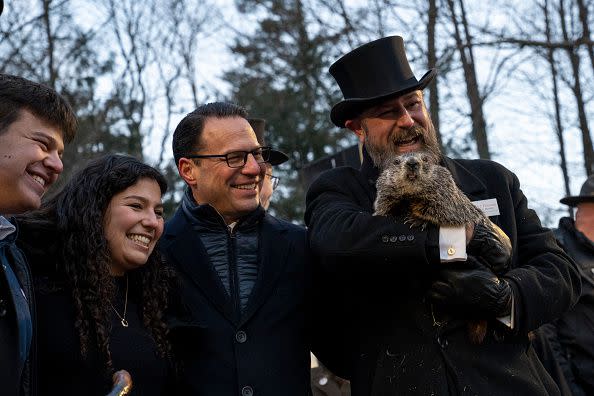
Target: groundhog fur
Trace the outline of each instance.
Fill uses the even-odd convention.
[[[416,226],[424,227],[427,223],[443,226],[457,227],[470,223],[485,223],[490,222],[485,216],[457,187],[448,169],[434,163],[431,156],[421,153],[408,153],[397,157],[383,170],[376,183],[377,195],[374,205],[375,215],[401,217],[404,213],[406,222]]]
[[[409,224],[423,228],[429,223],[439,226],[453,226],[457,227],[469,224],[481,225],[488,229],[496,227],[464,194],[456,185],[449,170],[437,164],[431,155],[423,153],[406,153],[395,158],[385,166],[376,183],[377,195],[374,205],[374,215],[388,216],[398,218]],[[480,344],[484,339],[487,329],[487,320],[474,320],[468,323],[468,333],[471,343]],[[500,232],[493,230],[496,234]]]

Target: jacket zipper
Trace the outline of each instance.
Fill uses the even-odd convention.
[[[229,234],[228,245],[229,269],[230,293],[231,295],[234,313],[239,320],[241,314],[239,308],[240,307],[239,300],[240,298],[239,293],[238,280],[237,267],[235,247],[235,237],[234,228],[233,230],[227,225],[228,236]]]

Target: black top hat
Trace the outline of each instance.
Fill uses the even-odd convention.
[[[342,57],[329,67],[329,71],[337,82],[345,99],[332,107],[331,114],[331,119],[334,124],[343,128],[346,120],[354,118],[367,108],[371,107],[393,96],[399,96],[412,91],[425,88],[432,80],[436,74],[436,69],[431,69],[418,81],[414,75],[407,60],[402,37],[398,36],[389,36],[365,44],[353,50]]]
[[[560,200],[560,202],[569,206],[575,206],[580,203],[585,202],[594,202],[594,175],[588,177],[586,181],[583,184],[581,188],[579,196],[568,196]]]
[[[248,121],[255,133],[258,141],[261,146],[265,146],[265,137],[264,139],[265,131],[265,125],[266,121],[264,119],[256,118],[249,118]],[[286,162],[289,158],[286,154],[280,151],[272,149],[270,155],[268,162],[272,165],[278,165]]]

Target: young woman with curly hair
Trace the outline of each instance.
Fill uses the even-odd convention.
[[[113,372],[124,369],[130,373],[133,381],[132,395],[159,395],[172,394],[168,389],[171,376],[169,352],[163,315],[167,301],[168,277],[155,246],[163,230],[163,210],[161,199],[167,188],[165,180],[157,170],[131,157],[118,155],[109,155],[93,161],[70,180],[61,192],[43,205],[40,210],[20,217],[22,246],[32,266],[37,304],[38,386],[40,395],[104,395],[111,390]]]

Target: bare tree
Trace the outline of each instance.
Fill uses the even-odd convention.
[[[54,64],[54,35],[52,29],[50,15],[50,6],[53,0],[41,0],[43,7],[43,11],[42,18],[45,28],[47,49],[46,52],[48,60],[48,77],[49,75],[48,84],[53,88],[55,88],[56,81],[57,75]]]
[[[149,108],[154,102],[153,90],[147,90],[148,81],[152,81],[147,73],[150,64],[155,60],[153,56],[155,52],[152,47],[157,40],[158,34],[157,28],[159,25],[158,14],[153,12],[156,6],[155,0],[150,0],[140,3],[133,0],[105,0],[108,13],[108,26],[113,34],[118,51],[118,55],[123,61],[114,80],[114,88],[110,100],[114,110],[114,116],[119,117],[121,121],[114,126],[114,133],[128,135],[128,153],[143,158],[142,144],[143,136],[142,124],[150,121],[147,117]]]
[[[451,20],[454,27],[455,39],[459,54],[466,83],[466,90],[471,110],[472,130],[472,134],[477,145],[478,154],[480,158],[487,159],[491,157],[488,143],[486,122],[483,111],[483,103],[484,99],[480,92],[475,67],[472,40],[470,33],[463,0],[457,0],[459,12],[456,9],[456,5],[453,0],[447,0],[450,13]]]
[[[560,165],[564,182],[565,196],[570,196],[569,177],[565,152],[565,147],[564,130],[561,118],[561,107],[559,95],[557,63],[556,62],[554,49],[550,47],[546,49],[546,59],[549,65],[551,74],[551,79],[553,87],[554,119],[555,129],[559,145]],[[543,12],[545,25],[545,33],[547,41],[551,41],[551,24],[549,12],[549,1],[545,0],[541,8]],[[572,215],[571,207],[568,214]]]
[[[428,12],[427,35],[427,65],[429,69],[433,68],[437,68],[436,30],[438,15],[437,0],[428,0]],[[439,91],[438,80],[439,76],[436,76],[435,81],[428,86],[430,96],[429,99],[429,109],[435,128],[439,144],[443,151],[443,145],[440,130],[439,105]]]
[[[578,12],[580,21],[582,28],[582,36],[585,40],[588,53],[591,63],[593,73],[594,71],[594,45],[591,40],[590,33],[590,18],[589,14],[588,5],[584,3],[584,0],[577,0],[576,4],[578,8]]]
[[[578,115],[579,125],[581,133],[583,148],[584,162],[587,176],[591,175],[594,171],[594,150],[588,124],[581,81],[580,68],[580,60],[579,47],[566,48],[566,53],[570,61],[572,72],[572,80],[568,82],[575,98]],[[564,41],[570,41],[570,34],[567,22],[567,12],[564,0],[559,0],[558,7],[558,14]]]

